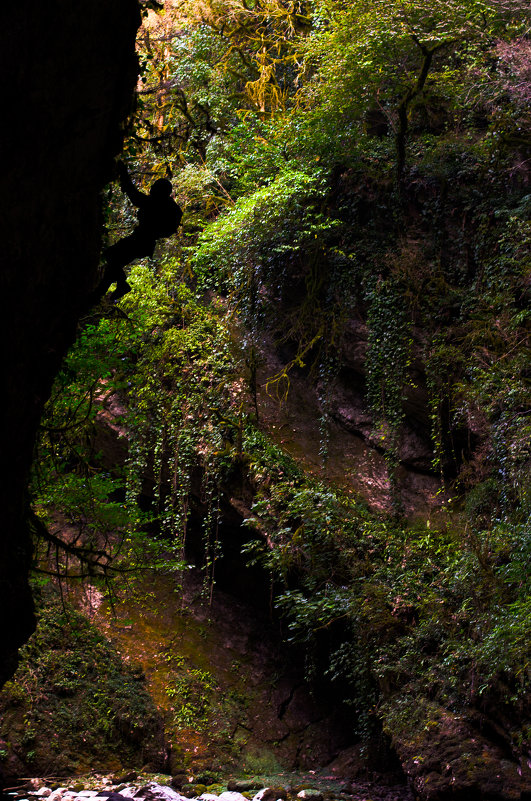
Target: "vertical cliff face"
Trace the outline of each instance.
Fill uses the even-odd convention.
[[[0,138],[3,153],[0,171],[0,327],[2,391],[0,395],[0,684],[14,671],[17,650],[33,629],[33,607],[26,577],[32,549],[26,519],[26,486],[39,419],[57,369],[74,336],[78,318],[97,279],[101,232],[99,193],[111,176],[113,158],[121,147],[120,125],[130,110],[137,73],[135,37],[140,20],[137,0],[49,0],[22,0],[3,9],[0,42],[3,123]]]

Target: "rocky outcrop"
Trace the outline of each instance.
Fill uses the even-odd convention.
[[[97,281],[102,225],[99,194],[111,177],[113,161],[121,146],[121,125],[130,110],[137,72],[134,44],[140,17],[137,0],[80,0],[76,2],[30,0],[24,3],[8,3],[3,10],[0,56],[4,109],[2,174],[0,179],[3,203],[0,218],[2,265],[0,273],[0,319],[4,384],[0,416],[2,529],[0,535],[0,683],[12,674],[16,665],[16,651],[33,630],[33,608],[27,580],[31,549],[28,525],[26,488],[39,419],[57,369],[74,337],[78,319],[87,306],[87,299]]]
[[[12,680],[6,682],[0,696],[0,773],[7,784],[17,784],[17,777],[36,773],[48,775],[66,775],[92,769],[95,764],[101,770],[122,770],[131,765],[150,765],[152,770],[164,769],[166,757],[163,720],[150,695],[145,676],[139,666],[124,659],[87,618],[68,605],[64,595],[50,598],[45,605],[39,604],[39,622],[35,633],[21,652],[20,664]]]
[[[487,737],[478,727],[473,725],[472,715],[465,711],[461,714],[447,710],[424,698],[414,697],[405,708],[410,713],[402,718],[394,710],[388,730],[402,766],[417,797],[423,801],[449,801],[455,799],[505,801],[517,801],[531,797],[531,771],[528,764],[528,755],[519,759],[506,741],[501,736],[496,743],[493,737]]]
[[[367,398],[366,378],[369,331],[368,326],[358,318],[346,319],[342,333],[340,354],[341,368],[328,391],[326,400],[328,413],[344,429],[363,438],[368,445],[385,453],[388,449],[387,439],[375,424]],[[420,332],[414,332],[414,358],[410,371],[408,383],[403,389],[403,401],[404,421],[399,433],[398,456],[401,463],[410,470],[433,473],[434,454],[431,439],[431,426],[426,378],[422,358],[422,337]]]

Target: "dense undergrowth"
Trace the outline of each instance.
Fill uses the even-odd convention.
[[[529,647],[531,628],[528,563],[531,555],[529,309],[530,228],[529,159],[529,15],[524,3],[495,1],[285,4],[273,1],[173,5],[141,31],[143,73],[138,112],[126,147],[130,168],[145,182],[171,171],[185,213],[182,237],[131,271],[132,292],[117,307],[103,306],[82,322],[80,337],[59,377],[45,420],[35,471],[34,505],[51,532],[58,514],[79,532],[63,547],[48,533],[37,548],[41,571],[52,549],[60,572],[79,570],[102,579],[127,568],[177,570],[185,564],[191,539],[200,537],[206,596],[213,591],[222,547],[219,528],[228,495],[239,495],[248,507],[246,557],[269,575],[277,612],[291,641],[304,644],[308,675],[318,689],[352,708],[353,734],[368,737],[383,725],[392,735],[407,725],[423,732],[434,709],[498,716],[501,735],[515,758],[528,742]],[[452,502],[440,522],[406,523],[397,500],[394,516],[377,516],[367,505],[309,477],[270,441],[257,416],[257,374],[265,333],[273,338],[285,365],[266,387],[281,399],[289,391],[290,371],[299,370],[318,391],[321,403],[324,459],[330,396],[342,369],[345,324],[355,317],[369,326],[363,381],[376,444],[385,451],[391,480],[400,461],[408,388],[421,381],[433,456],[431,466]],[[94,429],[104,398],[116,394],[122,399],[129,452],[125,466],[103,464],[94,450]],[[108,189],[109,231],[117,237],[131,221],[116,190]]]

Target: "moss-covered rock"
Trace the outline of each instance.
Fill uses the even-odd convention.
[[[398,705],[389,706],[387,725],[400,760],[414,790],[419,798],[429,801],[444,801],[448,799],[462,798],[471,801],[487,798],[502,801],[517,801],[531,788],[515,759],[510,759],[501,747],[488,740],[478,731],[474,730],[465,717],[447,710],[425,699],[416,697],[410,699],[410,706],[403,705],[400,717],[396,712]],[[404,714],[406,706],[410,714]]]
[[[109,770],[118,770],[126,766],[148,764],[157,770],[163,766],[165,752],[162,721],[137,671],[123,662],[117,652],[86,618],[72,609],[54,601],[41,608],[37,630],[22,651],[19,669],[0,695],[0,736],[6,742],[0,757],[0,764],[7,775],[43,775],[77,773],[97,763]]]

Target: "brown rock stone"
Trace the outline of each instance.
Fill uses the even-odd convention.
[[[465,718],[421,699],[415,699],[416,710],[425,710],[424,718],[417,715],[415,724],[404,724],[400,731],[390,732],[394,746],[413,789],[420,799],[431,801],[490,799],[494,801],[520,801],[522,792],[529,792],[531,788],[522,778],[517,762],[509,760],[501,747],[493,743],[472,729]]]

